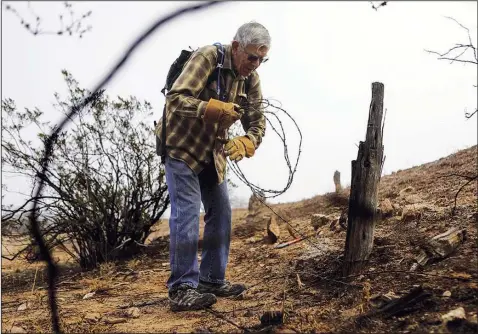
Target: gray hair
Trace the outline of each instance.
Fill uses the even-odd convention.
[[[271,38],[268,31],[264,26],[259,23],[253,21],[253,22],[246,23],[240,26],[237,31],[235,37],[234,35],[234,40],[238,42],[243,48],[250,44],[260,45],[264,45],[268,48],[270,48]]]

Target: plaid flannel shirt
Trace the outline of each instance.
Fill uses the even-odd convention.
[[[184,161],[198,175],[207,164],[214,162],[219,184],[224,181],[226,169],[226,157],[223,144],[216,138],[227,138],[227,130],[220,131],[217,124],[206,124],[202,118],[209,98],[219,99],[216,91],[217,85],[217,77],[208,83],[208,79],[216,68],[218,53],[216,47],[211,45],[200,48],[192,54],[179,76],[166,96],[166,148],[168,156]],[[220,92],[225,92],[225,102],[232,102],[241,105],[247,100],[253,107],[248,109],[241,118],[241,122],[247,137],[252,141],[257,150],[265,133],[266,124],[264,115],[258,106],[262,97],[259,76],[255,70],[250,76],[248,93],[246,97],[244,84],[246,77],[234,74],[231,53],[231,45],[225,45],[225,57],[223,67],[221,71],[221,86],[225,85]],[[156,127],[155,132],[160,141],[162,129],[161,118]]]

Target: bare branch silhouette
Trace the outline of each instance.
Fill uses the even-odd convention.
[[[84,26],[84,21],[90,17],[92,13],[92,10],[82,14],[78,17],[75,16],[75,13],[72,8],[72,4],[66,1],[63,3],[69,17],[68,23],[64,22],[65,13],[59,15],[60,27],[57,31],[49,30],[42,30],[40,26],[42,19],[33,9],[31,5],[31,1],[28,1],[27,5],[28,5],[29,12],[32,17],[33,22],[28,20],[19,13],[19,11],[10,4],[5,4],[4,6],[5,10],[11,12],[20,20],[20,24],[25,27],[28,31],[34,35],[67,35],[71,36],[76,35],[80,38],[82,38],[84,34],[92,29],[91,25]]]
[[[476,47],[473,43],[470,32],[469,28],[468,28],[455,19],[451,17],[445,16],[445,18],[453,21],[466,31],[468,39],[467,43],[457,43],[446,51],[444,52],[439,52],[425,49],[426,52],[437,55],[439,60],[449,60],[451,64],[455,62],[478,65],[478,59]],[[475,108],[474,112],[469,113],[465,111],[465,118],[469,119],[477,113],[478,109]],[[474,85],[472,86],[475,88],[478,86]]]
[[[380,5],[375,6],[375,4],[371,1],[369,1],[372,6],[372,10],[373,8],[376,12],[380,7],[386,6],[388,1],[384,1],[379,4]]]
[[[465,63],[478,64],[478,60],[476,48],[473,44],[471,37],[470,30],[462,24],[455,19],[451,17],[444,17],[451,20],[452,20],[458,24],[462,28],[467,31],[468,43],[458,43],[445,52],[440,52],[429,50],[425,50],[426,52],[437,55],[439,60],[450,60],[450,64],[454,62],[461,62]],[[467,58],[463,57],[468,50],[472,51],[473,55]]]

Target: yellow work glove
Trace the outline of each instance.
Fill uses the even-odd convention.
[[[228,103],[217,100],[211,98],[207,104],[203,117],[203,120],[207,123],[218,123],[220,129],[227,129],[235,122],[241,118],[241,114],[235,110],[240,110],[239,105],[232,103]]]
[[[241,137],[236,137],[232,139],[227,142],[224,148],[226,153],[232,161],[241,161],[244,157],[248,157],[248,158],[253,156],[255,152],[255,148],[253,143],[248,137],[244,136],[239,136]]]

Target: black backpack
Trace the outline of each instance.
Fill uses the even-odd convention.
[[[174,83],[180,75],[185,64],[190,58],[194,51],[195,50],[182,50],[179,56],[170,67],[167,76],[165,85],[161,91],[165,97],[166,95],[166,90],[170,91]],[[225,52],[225,49],[223,45],[219,43],[214,43],[218,50],[218,61],[215,69],[208,79],[206,84],[208,84],[217,79],[217,92],[220,100],[225,101],[225,88],[222,95],[221,94],[221,74],[221,69],[223,68]],[[159,149],[158,137],[156,141],[157,153],[160,148],[161,161],[164,165],[166,156],[166,102],[163,107],[162,124],[162,131],[160,147]],[[249,80],[245,80],[245,93],[248,94],[249,86]],[[156,126],[156,121],[154,121],[154,125]]]

